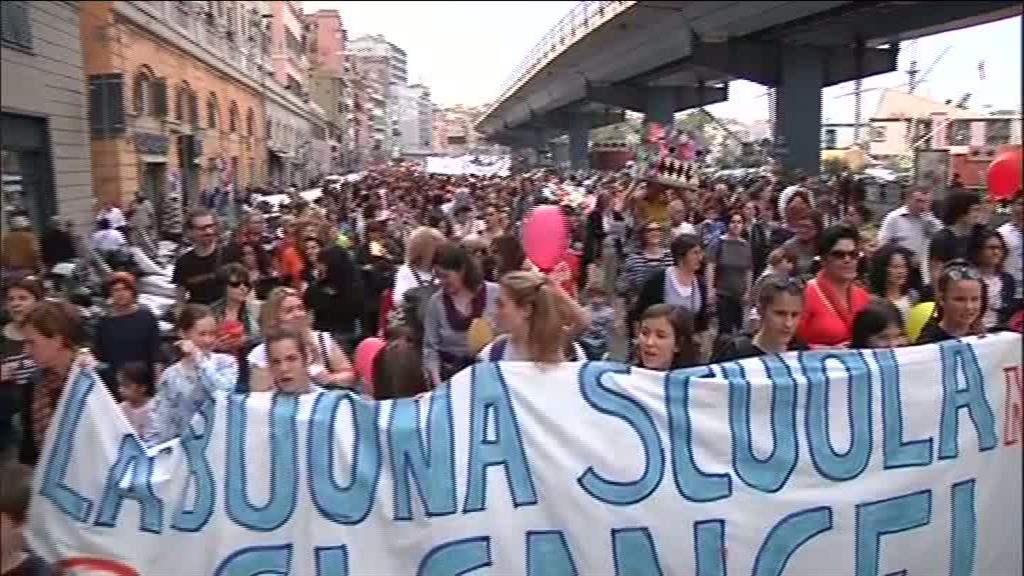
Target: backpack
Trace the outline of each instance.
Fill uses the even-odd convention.
[[[423,336],[424,324],[427,305],[430,299],[439,288],[439,285],[434,282],[425,282],[415,270],[411,271],[418,285],[406,291],[403,296],[401,305],[397,307],[389,314],[388,323],[389,327],[405,326],[411,330],[417,341],[421,341]]]

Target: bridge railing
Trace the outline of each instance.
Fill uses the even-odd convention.
[[[577,4],[551,28],[527,54],[516,68],[512,71],[503,84],[503,89],[481,118],[486,118],[525,82],[563,51],[594,29],[636,3],[635,1],[613,0],[599,0],[597,1],[582,1]]]

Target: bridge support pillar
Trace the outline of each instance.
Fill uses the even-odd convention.
[[[646,87],[644,91],[645,100],[644,105],[645,120],[644,124],[655,122],[659,123],[663,126],[667,127],[673,125],[674,115],[676,108],[677,100],[675,87]]]
[[[569,115],[569,155],[570,165],[573,170],[589,169],[589,135],[591,127],[591,119],[589,115],[585,113],[575,112]]]
[[[809,176],[819,173],[820,163],[822,96],[822,88],[824,84],[824,70],[821,53],[808,47],[789,46],[782,48],[780,81],[778,86],[775,107],[774,141],[784,167],[788,170],[800,170]]]

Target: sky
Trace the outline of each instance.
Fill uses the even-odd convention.
[[[305,13],[328,8],[338,10],[350,39],[365,34],[382,34],[407,52],[409,63],[409,81],[428,84],[435,102],[446,107],[454,104],[479,105],[497,96],[510,73],[548,30],[577,3],[561,1],[505,2],[440,2],[308,1],[303,4]],[[1021,17],[1014,18],[918,39],[913,50],[921,72],[928,68],[945,49],[949,48],[916,93],[939,100],[958,99],[968,90],[973,93],[968,107],[983,111],[987,105],[997,109],[1018,109],[1021,102]],[[748,122],[768,118],[768,100],[764,86],[740,80],[730,83],[730,101],[707,107],[716,116]],[[865,119],[874,111],[882,91],[868,88],[905,88],[912,49],[909,41],[901,46],[897,71],[864,79],[863,108]],[[853,122],[854,97],[842,95],[853,92],[853,82],[826,88],[823,95],[823,120],[827,122]],[[985,60],[985,80],[978,79],[978,60]]]

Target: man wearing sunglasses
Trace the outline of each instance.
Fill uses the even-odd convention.
[[[217,223],[214,215],[206,209],[198,209],[189,214],[188,229],[193,248],[177,258],[174,267],[172,281],[176,285],[177,309],[182,309],[186,303],[211,305],[224,295],[224,281],[217,273],[224,264],[238,261],[238,251],[225,249],[220,243],[218,237]]]

